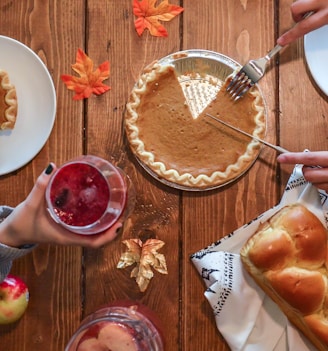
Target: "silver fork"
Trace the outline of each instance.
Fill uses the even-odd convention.
[[[263,77],[269,63],[272,57],[276,55],[283,47],[277,44],[268,54],[261,58],[255,60],[251,60],[241,68],[231,81],[228,86],[226,90],[230,93],[232,99],[236,101],[240,98],[255,84]]]
[[[236,101],[242,97],[247,91],[263,77],[270,61],[283,47],[277,44],[268,54],[261,58],[253,60],[251,60],[241,68],[231,81],[227,87],[226,91],[230,93],[232,100]],[[305,19],[312,15],[314,11],[311,11],[306,13],[302,18]]]

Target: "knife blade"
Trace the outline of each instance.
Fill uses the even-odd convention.
[[[257,141],[273,149],[274,149],[280,153],[285,153],[289,152],[288,150],[276,145],[270,143],[260,138],[254,136],[238,128],[233,126],[226,122],[210,114],[206,113],[205,115],[222,124],[242,134],[247,136],[252,139]]]

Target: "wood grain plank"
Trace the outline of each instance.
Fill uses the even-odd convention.
[[[258,160],[240,180],[220,189],[206,193],[188,194],[183,194],[183,226],[182,232],[184,277],[182,298],[183,304],[183,341],[182,350],[229,350],[216,328],[213,313],[204,296],[205,285],[190,262],[189,255],[216,241],[254,218],[276,204],[277,198],[277,193],[275,181],[275,152],[264,148]],[[272,2],[244,1],[190,1],[184,3],[185,8],[183,32],[183,39],[184,49],[198,48],[212,50],[228,56],[243,64],[250,59],[262,56],[268,50],[268,42],[273,44],[274,34],[274,10]],[[273,69],[261,82],[260,86],[265,98],[268,112],[267,121],[267,140],[275,141],[275,116],[276,106],[275,83],[275,70]]]
[[[0,34],[19,40],[33,50],[46,65],[53,79],[57,96],[57,111],[55,124],[49,140],[35,158],[25,166],[12,173],[0,178],[1,203],[15,206],[25,198],[30,191],[37,177],[51,160],[59,164],[82,153],[83,123],[83,103],[73,102],[72,95],[60,80],[60,75],[64,73],[72,74],[71,65],[75,60],[76,48],[84,46],[84,17],[85,1],[81,0],[73,2],[62,0],[54,2],[50,1],[36,0],[37,1],[2,2],[0,9]],[[22,277],[27,283],[30,293],[30,300],[27,312],[17,324],[0,329],[1,349],[10,351],[37,350],[62,350],[79,323],[81,316],[81,248],[41,245],[27,256],[14,262],[12,273]]]
[[[132,11],[132,2],[128,0],[118,2],[107,1],[104,8],[98,1],[88,0],[88,21],[87,46],[89,55],[99,63],[107,59],[111,62],[111,74],[108,83],[112,90],[98,98],[89,99],[87,106],[88,113],[87,128],[88,152],[102,156],[121,168],[130,176],[135,187],[137,198],[135,209],[125,226],[124,232],[105,248],[101,250],[86,250],[85,255],[86,278],[85,289],[85,314],[90,313],[99,306],[118,299],[138,300],[148,306],[160,316],[164,329],[164,335],[168,336],[166,342],[166,350],[177,350],[179,341],[179,299],[180,289],[179,238],[180,233],[179,192],[171,189],[152,179],[136,161],[129,151],[123,128],[125,106],[132,88],[142,69],[153,61],[179,49],[180,45],[179,31],[180,17],[164,24],[169,34],[167,38],[150,36],[148,29],[140,38],[134,28],[134,17]],[[156,272],[145,293],[141,293],[134,279],[130,278],[131,269],[120,270],[116,268],[120,256],[127,248],[121,243],[124,239],[140,237],[144,241],[148,238],[157,238],[164,241],[165,245],[161,251],[166,256],[169,274],[164,276]],[[178,5],[179,1],[169,1]]]
[[[280,102],[279,113],[280,142],[288,149],[292,151],[301,151],[308,149],[313,151],[326,150],[328,146],[327,139],[328,98],[320,90],[313,79],[307,66],[306,59],[304,53],[304,40],[302,38],[288,46],[280,56],[279,100]],[[280,3],[280,20],[282,29],[281,32],[286,30],[291,27],[294,23],[291,17],[289,8],[292,1],[288,1]],[[286,183],[292,170],[292,166],[282,166],[282,179],[284,185]]]

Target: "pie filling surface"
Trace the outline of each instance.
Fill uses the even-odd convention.
[[[203,111],[195,119],[191,114],[188,103],[177,77],[173,66],[162,66],[156,62],[145,69],[132,91],[128,102],[125,121],[127,136],[133,153],[160,178],[186,187],[197,188],[205,188],[218,186],[234,180],[248,169],[256,158],[260,150],[260,144],[206,116],[206,112],[219,118],[238,128],[258,137],[264,137],[266,127],[263,101],[260,92],[255,88],[241,99],[236,102],[231,101],[230,95],[224,91],[229,78],[224,84],[215,97]]]
[[[6,71],[0,69],[0,130],[9,129],[13,129],[15,125],[17,116],[17,99],[15,86],[13,86],[10,82],[8,74]]]

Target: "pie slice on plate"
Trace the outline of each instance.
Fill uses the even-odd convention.
[[[10,83],[9,77],[7,72],[1,69],[0,70],[0,130],[9,129],[13,129],[15,125],[17,116],[17,99],[15,86]]]
[[[225,84],[229,84],[227,79],[212,101],[196,116],[192,112],[190,99],[186,98],[184,91],[179,80],[174,66],[154,62],[145,69],[133,89],[128,102],[125,119],[126,132],[132,151],[140,162],[149,169],[159,179],[187,190],[204,190],[224,185],[236,179],[248,169],[256,159],[260,151],[259,143],[214,121],[207,117],[206,113],[213,115],[255,136],[263,138],[266,128],[264,103],[261,94],[256,87],[242,99],[234,103],[225,91]],[[199,90],[196,95],[206,95],[206,91]],[[191,81],[195,79],[194,72],[190,77]],[[184,80],[184,87],[189,84]]]

